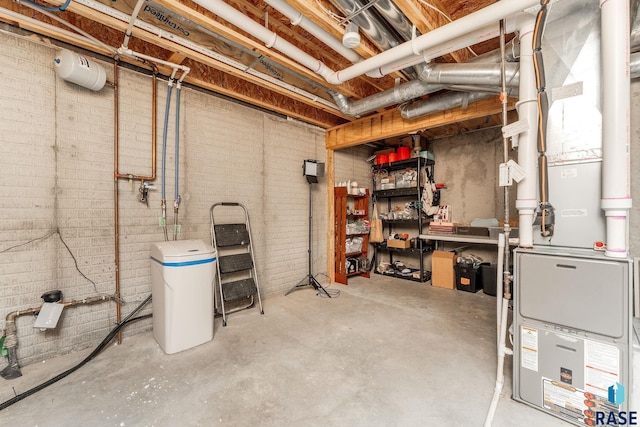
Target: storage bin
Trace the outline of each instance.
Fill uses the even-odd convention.
[[[462,263],[457,263],[455,267],[456,275],[456,289],[463,291],[472,292],[474,293],[483,288],[482,276],[479,273],[480,267],[485,263],[474,266],[474,264]]]
[[[483,285],[483,292],[488,295],[492,296],[496,296],[497,286],[497,280],[496,276],[497,272],[497,264],[484,264],[480,266],[480,272],[481,278]]]
[[[492,296],[496,296],[497,292],[497,265],[492,263],[493,264],[484,264],[480,266],[480,274],[482,279],[483,285],[483,292],[488,295]],[[514,282],[511,283],[512,291],[512,300],[515,284]],[[511,266],[510,271],[513,272],[513,266]]]

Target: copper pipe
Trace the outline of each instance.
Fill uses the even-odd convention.
[[[4,346],[8,352],[8,365],[0,373],[1,376],[6,379],[13,379],[22,376],[18,362],[16,349],[18,345],[17,330],[15,320],[17,317],[28,314],[37,314],[43,306],[35,307],[8,313],[5,320],[5,337]],[[73,300],[61,304],[66,308],[82,304],[89,304],[114,299],[118,301],[117,295],[101,295],[80,300]]]
[[[120,324],[121,318],[120,289],[119,254],[120,250],[119,237],[119,198],[118,185],[119,145],[119,107],[118,62],[116,59],[114,62],[114,259],[115,281],[116,317],[116,322]],[[122,344],[122,337],[120,332],[118,332],[117,339],[118,344]]]
[[[116,164],[116,178],[138,180],[142,182],[147,181],[154,181],[156,178],[156,155],[157,137],[156,133],[157,121],[157,78],[158,70],[155,65],[151,65],[153,70],[152,77],[152,107],[151,130],[152,136],[151,144],[152,142],[151,151],[151,175],[149,176],[121,173],[120,174]]]

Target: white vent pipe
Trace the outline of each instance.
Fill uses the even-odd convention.
[[[606,217],[606,240],[607,248],[605,254],[610,257],[623,258],[628,255],[628,215],[632,204],[630,189],[630,96],[629,61],[629,0],[600,0],[601,16],[602,105],[603,121],[602,125],[603,139],[602,191],[601,205]]]
[[[518,23],[518,28],[520,40],[520,70],[519,101],[517,105],[518,118],[528,124],[528,130],[519,135],[518,164],[524,169],[524,179],[518,183],[517,190],[516,208],[519,213],[519,238],[521,247],[529,248],[533,247],[533,225],[537,204],[537,137],[538,127],[537,92],[533,59],[533,33],[535,25],[535,17],[523,14]]]
[[[460,36],[428,49],[424,50],[417,55],[413,55],[388,64],[378,68],[371,72],[367,73],[367,75],[378,78],[414,65],[424,62],[428,62],[435,58],[439,57],[457,50],[462,49],[499,36],[499,23],[493,23],[474,31]],[[515,20],[512,16],[505,19],[507,27],[505,32],[510,33],[515,32]]]
[[[285,40],[281,39],[277,35],[221,0],[193,0],[198,4],[226,21],[251,34],[263,42],[269,48],[273,48],[288,56],[307,68],[323,77],[326,81],[332,84],[339,84],[377,69],[388,64],[416,55],[426,49],[432,48],[453,39],[482,28],[499,20],[537,4],[540,0],[503,0],[398,46],[339,71],[333,71],[323,63]]]
[[[359,62],[363,59],[360,55],[351,49],[347,48],[338,40],[318,25],[304,16],[303,14],[283,0],[265,0],[266,3],[287,17],[294,26],[298,25],[313,35],[339,54],[353,63]]]
[[[193,1],[221,18],[255,37],[263,42],[268,48],[272,48],[288,56],[305,67],[326,79],[334,72],[321,61],[313,57],[295,46],[289,42],[279,37],[274,33],[234,8],[220,0],[195,0]]]
[[[329,83],[338,84],[352,79],[396,61],[416,55],[420,52],[479,29],[528,8],[539,4],[539,0],[502,0],[459,19],[391,49],[339,71],[333,73],[326,77]]]

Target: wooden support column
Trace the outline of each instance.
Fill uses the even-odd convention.
[[[335,212],[334,203],[335,175],[335,153],[333,149],[328,149],[326,155],[326,168],[325,172],[326,180],[328,201],[327,206],[327,252],[327,272],[331,282],[335,282],[335,229],[334,216]]]

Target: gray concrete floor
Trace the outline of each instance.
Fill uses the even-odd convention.
[[[329,288],[341,290],[338,299],[320,298],[312,288],[299,288],[287,296],[281,295],[266,298],[264,317],[255,308],[229,315],[227,328],[216,318],[214,341],[173,355],[165,355],[154,339],[151,331],[133,336],[125,335],[122,345],[112,345],[85,366],[64,379],[0,412],[0,425],[31,426],[339,426],[482,426],[493,392],[495,380],[495,297],[436,288],[427,285],[375,275],[370,279],[352,278],[348,286],[334,285]],[[505,388],[492,426],[566,426],[570,425],[511,399],[511,358],[508,359]],[[39,384],[74,365],[92,349],[26,366],[20,379],[0,381],[0,402]]]

